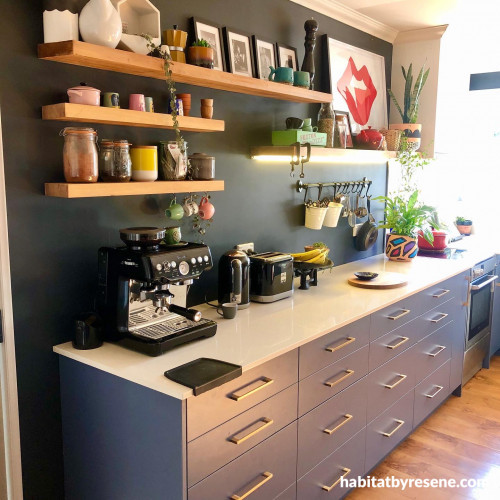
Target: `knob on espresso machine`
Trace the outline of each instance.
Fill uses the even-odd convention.
[[[219,303],[237,302],[239,310],[248,307],[250,302],[249,293],[249,270],[250,262],[246,253],[238,250],[230,250],[223,255],[219,261],[219,266],[218,299]]]

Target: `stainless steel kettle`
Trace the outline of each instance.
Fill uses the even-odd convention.
[[[223,255],[219,261],[219,268],[218,297],[219,303],[236,302],[240,309],[248,307],[250,303],[249,290],[249,270],[250,262],[246,253],[238,250],[230,250]]]

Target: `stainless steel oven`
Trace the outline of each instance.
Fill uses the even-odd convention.
[[[471,272],[467,303],[468,305],[468,323],[466,333],[464,362],[462,384],[465,384],[483,365],[488,365],[491,335],[491,325],[494,285],[498,277],[494,274],[495,268],[495,259],[492,258],[475,265]]]

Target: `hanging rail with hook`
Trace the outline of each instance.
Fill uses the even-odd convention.
[[[305,183],[301,180],[298,180],[296,184],[296,190],[300,193],[303,189],[307,190],[311,188],[317,187],[322,189],[326,187],[334,187],[335,191],[341,189],[345,190],[344,194],[356,192],[358,188],[365,189],[366,187],[366,196],[370,188],[372,181],[364,177],[362,180],[358,181],[325,182],[319,183]]]

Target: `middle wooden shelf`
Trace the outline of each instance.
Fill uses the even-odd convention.
[[[42,119],[49,120],[75,122],[94,123],[164,129],[173,129],[172,115],[160,113],[151,113],[126,109],[122,109],[67,103],[59,103],[42,107]],[[179,128],[184,131],[193,132],[222,132],[225,128],[225,122],[221,120],[208,119],[186,116],[178,116]]]

